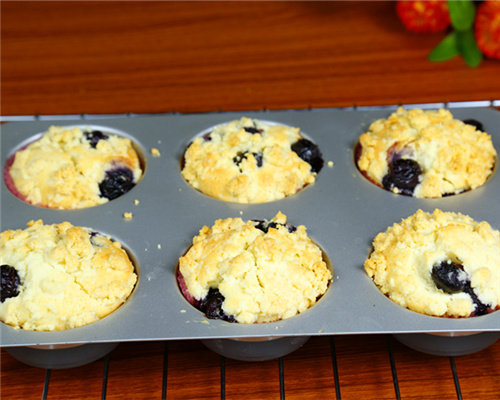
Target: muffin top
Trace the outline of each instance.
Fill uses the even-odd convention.
[[[95,130],[83,130],[78,127],[58,127],[52,126],[41,138],[18,151],[8,171],[15,191],[26,201],[32,204],[59,209],[73,209],[89,207],[105,203],[131,189],[140,178],[142,173],[138,156],[132,145],[130,139],[116,135],[105,134]]]
[[[451,112],[444,109],[424,111],[420,109],[405,110],[401,107],[386,119],[379,119],[372,123],[367,132],[359,137],[359,157],[357,161],[358,168],[369,179],[378,185],[394,192],[421,198],[435,198],[476,188],[482,185],[492,173],[497,154],[493,146],[491,137],[474,126],[453,118]]]
[[[244,117],[239,120],[233,121],[216,127],[209,133],[201,137],[197,137],[188,147],[184,155],[182,175],[190,185],[209,196],[226,201],[242,203],[259,203],[277,200],[294,194],[305,186],[314,182],[323,165],[323,160],[317,145],[302,137],[298,128],[269,123]]]
[[[269,322],[289,318],[304,311],[316,303],[317,299],[325,293],[332,277],[331,272],[325,262],[321,249],[309,239],[303,224],[297,227],[287,224],[285,215],[280,212],[270,221],[251,221],[245,222],[240,218],[230,218],[217,220],[211,228],[204,226],[193,240],[192,245],[184,256],[179,259],[179,273],[185,286],[183,291],[187,299],[193,304],[203,303],[208,308],[207,317],[234,320],[242,323]],[[219,302],[218,310],[213,310],[215,302]],[[220,315],[208,315],[212,310]],[[232,318],[222,318],[223,314]]]
[[[1,321],[15,328],[40,331],[50,331],[74,328],[88,324],[103,318],[121,305],[128,297],[134,288],[137,278],[133,265],[128,256],[119,243],[86,228],[74,226],[68,222],[50,225],[44,225],[42,220],[28,222],[28,228],[21,230],[7,230],[0,234],[1,293],[0,316]]]
[[[458,213],[446,212],[436,209],[432,214],[419,210],[413,215],[394,225],[376,236],[373,243],[373,251],[364,264],[365,270],[382,292],[399,305],[420,313],[443,317],[467,317],[485,314],[498,308],[500,304],[500,232],[494,229],[486,222],[477,223],[471,217]]]

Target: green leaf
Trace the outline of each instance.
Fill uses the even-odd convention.
[[[473,24],[475,16],[475,8],[474,3],[470,0],[448,0],[448,7],[452,24],[452,25],[456,30],[463,31],[467,30],[471,28]]]
[[[457,44],[456,32],[452,32],[444,38],[431,52],[428,57],[430,61],[434,61],[438,62],[447,60],[456,56],[460,54],[460,51]]]
[[[474,30],[470,29],[466,31],[460,31],[456,33],[457,46],[460,52],[463,56],[467,64],[471,67],[477,67],[481,62],[483,57],[481,52],[477,45],[474,35],[473,31]]]

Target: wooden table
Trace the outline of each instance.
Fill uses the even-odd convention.
[[[419,36],[405,32],[390,2],[51,2],[5,2],[1,3],[1,114],[5,121],[20,116],[192,112],[275,109],[294,109],[499,100],[500,96],[500,61],[484,60],[479,68],[469,69],[460,57],[443,63],[430,63],[425,57],[444,35]],[[120,399],[213,399],[321,398],[354,399],[498,399],[500,395],[500,342],[476,354],[451,358],[427,355],[408,349],[388,335],[315,336],[299,350],[281,359],[256,363],[240,362],[220,357],[196,341],[123,343],[107,357],[82,367],[63,370],[46,370],[25,366],[2,350],[1,369],[1,399],[80,399],[85,398]]]

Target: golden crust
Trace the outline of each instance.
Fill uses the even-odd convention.
[[[119,243],[101,235],[91,235],[87,229],[75,226],[68,222],[45,226],[42,221],[29,221],[27,230],[8,230],[0,233],[0,264],[14,266],[21,280],[18,296],[7,298],[0,306],[0,320],[11,326],[28,330],[45,331],[61,330],[79,327],[101,319],[119,307],[128,298],[134,287],[137,279],[133,264]]]
[[[290,146],[301,138],[299,129],[281,125],[273,125],[243,117],[239,120],[218,126],[211,132],[209,141],[199,137],[190,144],[185,153],[182,175],[190,185],[211,197],[226,201],[242,203],[258,203],[276,200],[295,194],[305,186],[315,181],[316,173],[311,171],[311,166],[291,150]],[[244,127],[255,127],[263,132],[253,134],[245,131]],[[240,158],[239,166],[232,160],[236,157]],[[262,157],[262,166],[258,166],[258,157]]]
[[[475,306],[470,296],[462,292],[450,294],[443,291],[434,284],[431,274],[433,266],[444,261],[457,261],[463,265],[464,270],[470,278],[472,288],[480,301],[494,309],[500,305],[500,232],[494,229],[485,221],[478,223],[468,216],[459,213],[445,212],[437,209],[431,214],[419,210],[413,215],[394,225],[376,236],[373,243],[373,251],[364,264],[365,272],[372,278],[379,289],[397,304],[423,314],[446,317],[468,317],[474,312]]]
[[[490,137],[487,133],[478,130],[473,126],[454,119],[450,111],[442,109],[425,111],[420,109],[405,110],[401,107],[386,119],[379,119],[371,124],[368,131],[360,136],[361,153],[357,163],[359,168],[370,179],[382,187],[382,180],[388,172],[391,159],[394,154],[414,160],[420,165],[422,172],[419,183],[415,188],[413,196],[421,198],[435,198],[476,188],[484,184],[492,172],[497,156]]]
[[[221,307],[227,315],[234,315],[237,321],[243,323],[266,322],[289,318],[307,309],[316,303],[318,297],[324,294],[332,277],[331,272],[324,261],[321,249],[310,240],[303,225],[297,227],[296,232],[290,233],[286,227],[279,225],[275,228],[269,228],[267,234],[257,228],[252,221],[245,222],[239,218],[229,218],[216,221],[212,228],[204,226],[193,240],[192,246],[186,254],[179,259],[179,271],[185,281],[189,294],[197,300],[203,299],[211,288],[218,288],[225,300]],[[281,224],[286,224],[286,216],[279,212],[272,221]]]
[[[9,170],[15,188],[30,203],[51,208],[66,209],[86,208],[105,203],[109,200],[100,196],[99,183],[104,179],[106,170],[110,169],[113,165],[126,166],[133,172],[135,184],[139,181],[142,173],[138,156],[132,145],[130,139],[111,134],[107,140],[100,140],[95,148],[91,147],[82,130],[78,127],[68,128],[52,126],[41,138],[16,153],[14,161]]]

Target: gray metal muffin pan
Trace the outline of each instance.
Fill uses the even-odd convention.
[[[373,110],[321,110],[273,111],[80,119],[61,119],[5,123],[1,127],[1,167],[12,153],[51,125],[79,125],[115,132],[132,138],[145,161],[145,172],[141,181],[130,192],[104,205],[80,210],[52,210],[26,204],[11,194],[2,179],[1,196],[1,230],[24,229],[30,219],[42,219],[46,224],[67,221],[105,233],[122,242],[136,260],[139,278],[136,288],[128,302],[110,315],[95,323],[71,330],[52,332],[35,332],[15,329],[0,323],[1,346],[8,348],[20,346],[107,343],[135,341],[190,339],[218,339],[260,337],[291,337],[318,335],[363,334],[393,334],[451,332],[492,332],[500,335],[500,312],[474,318],[458,319],[441,318],[422,315],[394,304],[378,290],[363,270],[363,264],[370,251],[371,243],[376,234],[420,209],[431,212],[436,208],[467,214],[477,221],[487,220],[495,229],[500,229],[500,174],[497,170],[484,186],[472,191],[440,199],[419,199],[393,194],[370,183],[357,170],[353,161],[353,148],[358,138],[375,119],[388,116],[397,107],[387,107]],[[176,284],[175,273],[178,260],[203,225],[212,225],[218,218],[270,219],[279,211],[285,213],[293,225],[305,224],[311,238],[322,247],[334,267],[334,280],[328,291],[313,308],[291,319],[271,323],[247,325],[208,319],[183,298]],[[214,125],[242,117],[246,116],[298,127],[320,147],[326,162],[315,183],[294,196],[274,202],[250,205],[223,202],[206,196],[191,188],[180,175],[180,159],[186,146],[194,136]],[[477,119],[492,137],[495,148],[500,151],[500,112],[490,108],[459,108],[451,109],[456,119]],[[152,157],[152,148],[160,150],[160,157]],[[125,211],[134,214],[130,221],[123,217]]]

